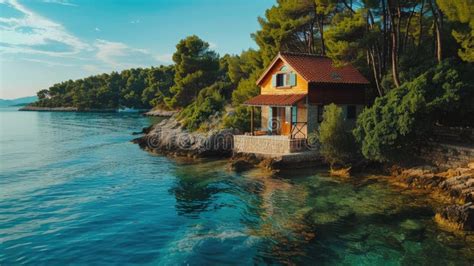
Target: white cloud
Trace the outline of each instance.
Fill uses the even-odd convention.
[[[67,6],[72,6],[77,7],[77,5],[68,1],[69,0],[44,0],[41,2],[48,3],[57,4]]]
[[[143,59],[147,59],[153,56],[151,54],[147,49],[140,49],[132,48],[125,44],[120,42],[114,42],[105,40],[97,39],[95,43],[95,47],[97,48],[96,58],[105,63],[116,68],[119,67],[128,67],[140,65],[137,61],[143,61]]]
[[[56,56],[69,56],[77,54],[83,50],[89,50],[90,46],[71,34],[60,24],[43,17],[25,7],[16,0],[7,0],[5,3],[23,14],[23,17],[18,18],[6,17],[0,17],[0,34],[4,44],[1,50],[2,53],[18,53],[41,54]],[[68,49],[61,51],[48,50],[48,45],[54,45],[60,44]]]
[[[95,44],[98,50],[96,54],[96,57],[100,60],[108,64],[113,65],[115,66],[120,65],[116,60],[117,57],[119,57],[123,56],[127,54],[128,46],[122,43],[118,42],[112,42],[98,39]]]
[[[154,57],[157,61],[165,63],[171,63],[173,62],[172,58],[172,54],[162,54],[160,55],[155,55]]]
[[[105,63],[104,68],[114,70],[135,67],[147,67],[155,65],[157,62],[163,64],[168,64],[172,63],[172,54],[155,54],[145,49],[132,48],[126,44],[119,42],[115,42],[99,39],[97,39],[94,44],[97,49],[96,58],[103,63]],[[88,66],[87,69],[92,71],[92,67]]]
[[[101,29],[97,27],[96,26],[94,30],[98,32],[102,31],[101,30]]]
[[[130,21],[131,24],[136,24],[140,23],[140,19],[138,19]]]
[[[86,71],[91,73],[96,74],[101,72],[101,70],[98,66],[94,65],[93,65],[87,64],[89,65],[85,65],[81,67]]]
[[[38,63],[52,67],[53,66],[69,67],[73,67],[76,65],[70,64],[68,64],[56,62],[45,60],[36,59],[28,58],[23,58],[20,60],[36,63]]]
[[[209,48],[212,49],[216,49],[218,47],[216,43],[210,42],[209,43]]]

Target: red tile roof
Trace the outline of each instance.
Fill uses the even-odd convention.
[[[296,104],[298,102],[304,99],[307,95],[308,94],[298,94],[276,95],[272,95],[274,94],[269,95],[263,94],[265,95],[259,95],[246,101],[244,104],[246,105],[255,106],[269,105],[274,106],[292,106]]]
[[[281,52],[276,58],[267,70],[257,82],[259,84],[268,71],[276,61],[277,58],[280,58],[299,74],[308,82],[319,83],[360,84],[369,84],[369,82],[356,68],[349,64],[340,67],[336,67],[331,59],[327,57],[308,54]]]

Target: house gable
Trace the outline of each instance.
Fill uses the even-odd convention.
[[[306,94],[308,91],[308,82],[297,72],[278,55],[266,71],[262,76],[257,82],[261,89],[261,94]],[[276,87],[274,83],[275,81],[272,82],[273,76],[279,73],[285,73],[294,74],[296,77],[295,81],[292,86],[288,86]]]

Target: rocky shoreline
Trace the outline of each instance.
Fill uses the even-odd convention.
[[[455,230],[474,231],[474,162],[470,162],[468,167],[462,167],[439,172],[437,168],[429,166],[405,169],[393,169],[389,181],[396,185],[415,190],[424,190],[429,192],[435,197],[441,197],[444,202],[446,202],[445,206],[436,210],[435,220],[442,226]]]
[[[233,140],[233,135],[239,133],[237,130],[227,129],[217,129],[206,132],[190,132],[183,128],[179,122],[173,117],[162,121],[156,125],[143,129],[144,136],[132,140],[132,142],[137,144],[143,149],[153,153],[175,156],[195,158],[215,156],[222,157],[228,157],[232,154]]]

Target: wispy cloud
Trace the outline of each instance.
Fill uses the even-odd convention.
[[[137,20],[131,20],[130,23],[132,24],[136,24],[140,23],[140,19],[135,19]]]
[[[159,62],[165,63],[169,64],[167,63],[171,63],[173,62],[172,58],[172,54],[161,54],[159,55],[155,55],[154,58]]]
[[[120,65],[118,61],[116,59],[127,54],[128,46],[122,43],[118,42],[112,42],[98,39],[95,44],[98,50],[96,54],[96,57],[100,60],[108,64],[116,66]]]
[[[210,42],[209,43],[209,48],[212,49],[216,49],[218,47],[216,43]]]
[[[46,60],[37,59],[27,58],[21,58],[21,60],[30,62],[37,63],[48,66],[52,67],[53,66],[69,67],[73,67],[76,65],[71,64],[67,64],[63,63],[50,61]]]
[[[94,74],[100,73],[101,71],[101,70],[98,66],[94,65],[87,64],[87,65],[82,66],[83,69],[88,72]]]
[[[102,31],[101,30],[101,29],[97,27],[96,26],[94,30],[98,32]]]
[[[132,48],[125,44],[120,42],[114,42],[100,39],[96,39],[95,46],[97,49],[96,57],[101,61],[111,66],[116,67],[124,67],[138,65],[133,63],[138,60],[147,58],[152,57],[151,53],[145,49],[140,49]]]
[[[77,54],[81,51],[90,49],[90,46],[71,34],[60,24],[43,17],[27,8],[21,4],[16,0],[9,0],[2,2],[22,13],[23,16],[19,18],[7,17],[0,17],[0,34],[2,37],[2,53],[18,53],[41,54],[56,56],[68,56]],[[56,45],[61,43],[67,50],[57,51],[53,49],[44,49],[51,45]]]
[[[67,0],[42,0],[42,2],[47,3],[57,4],[67,6],[72,6],[76,7],[77,5]]]

